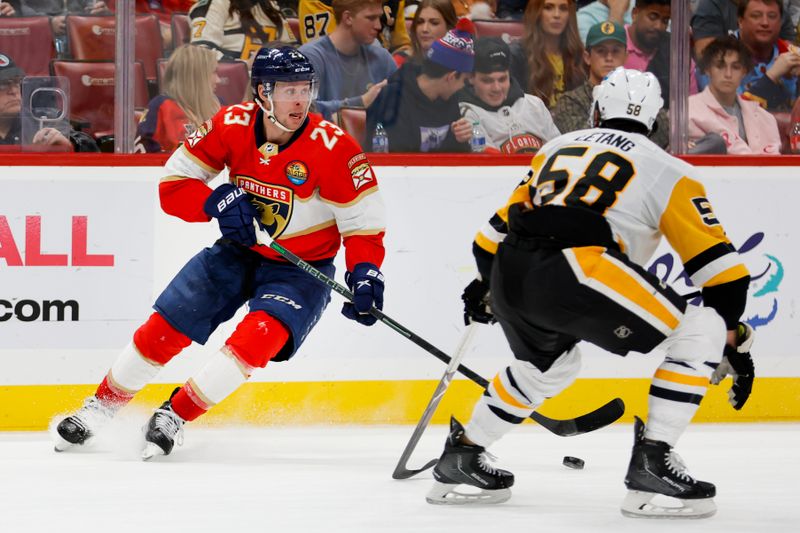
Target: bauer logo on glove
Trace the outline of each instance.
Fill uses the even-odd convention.
[[[345,280],[353,295],[352,302],[346,302],[342,309],[342,314],[348,318],[356,321],[361,324],[369,326],[373,325],[378,319],[369,313],[373,306],[379,310],[383,309],[384,276],[375,264],[364,262],[356,264],[352,272],[346,272]]]

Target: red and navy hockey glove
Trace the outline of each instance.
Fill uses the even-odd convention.
[[[230,183],[225,183],[216,188],[207,199],[204,205],[204,212],[209,216],[217,219],[223,237],[249,247],[256,245],[256,235],[253,220],[258,218],[258,212],[250,201],[247,193],[242,189]]]
[[[754,366],[752,358],[749,352],[753,342],[754,331],[750,325],[741,322],[737,325],[736,336],[736,348],[726,345],[722,361],[713,374],[711,380],[712,384],[718,384],[728,375],[732,376],[733,384],[728,393],[730,404],[737,410],[742,409],[751,394],[754,378]]]
[[[345,272],[345,281],[354,295],[352,302],[346,302],[341,310],[343,315],[364,325],[371,326],[378,320],[368,312],[373,306],[382,311],[383,306],[384,276],[373,263],[363,262],[355,265],[352,272]]]

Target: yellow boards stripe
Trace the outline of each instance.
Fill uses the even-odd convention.
[[[671,329],[676,328],[680,320],[652,294],[653,288],[648,285],[644,286],[645,281],[633,276],[597,253],[598,247],[572,248],[579,264],[585,275],[596,280],[637,305],[651,314]]]

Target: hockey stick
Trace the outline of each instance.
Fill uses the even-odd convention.
[[[530,417],[546,429],[559,436],[573,436],[589,432],[606,426],[614,422],[624,414],[624,402],[619,398],[615,398],[594,411],[573,419],[562,420],[552,419],[534,411]],[[296,266],[351,302],[354,296],[352,292],[279,244],[254,220],[258,242],[270,248]],[[369,312],[375,318],[411,341],[444,363],[449,364],[451,360],[449,356],[425,340],[409,330],[373,306]],[[457,368],[460,373],[485,389],[489,383],[486,379],[460,363]]]
[[[428,425],[446,391],[469,344],[478,326],[473,322],[466,327],[459,344],[433,394],[398,462],[392,475],[393,479],[407,479],[432,467],[437,463],[437,459],[433,459],[419,469],[407,469],[407,462]]]

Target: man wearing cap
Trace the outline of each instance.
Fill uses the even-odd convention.
[[[594,25],[589,29],[585,43],[584,60],[588,66],[589,76],[584,84],[562,95],[552,112],[556,126],[563,133],[588,128],[590,112],[593,99],[592,92],[594,87],[600,83],[606,75],[616,68],[625,64],[627,57],[627,41],[625,28],[620,24],[610,21],[605,21]],[[655,128],[650,140],[665,149],[669,141],[668,116],[662,108],[657,115]]]
[[[474,59],[473,45],[474,25],[467,19],[461,19],[455,28],[433,43],[421,65],[409,65],[390,76],[387,85],[372,105],[367,110],[367,139],[371,138],[379,122],[387,132],[389,152],[467,152],[472,134],[471,123],[461,116],[455,93],[463,88],[467,76],[473,71]]]
[[[547,141],[560,135],[546,106],[540,98],[525,93],[510,75],[510,48],[502,39],[494,37],[482,37],[475,42],[475,58],[474,73],[470,75],[468,84],[457,95],[462,116],[474,125],[485,135],[487,151],[499,151],[503,153],[535,153]]]
[[[26,73],[7,55],[0,53],[0,145],[20,145],[22,141],[21,110],[22,109],[21,84]],[[85,134],[78,132],[70,132],[69,138],[54,128],[49,127],[38,130],[32,139],[31,144],[49,148],[55,151],[98,151],[95,142]]]

